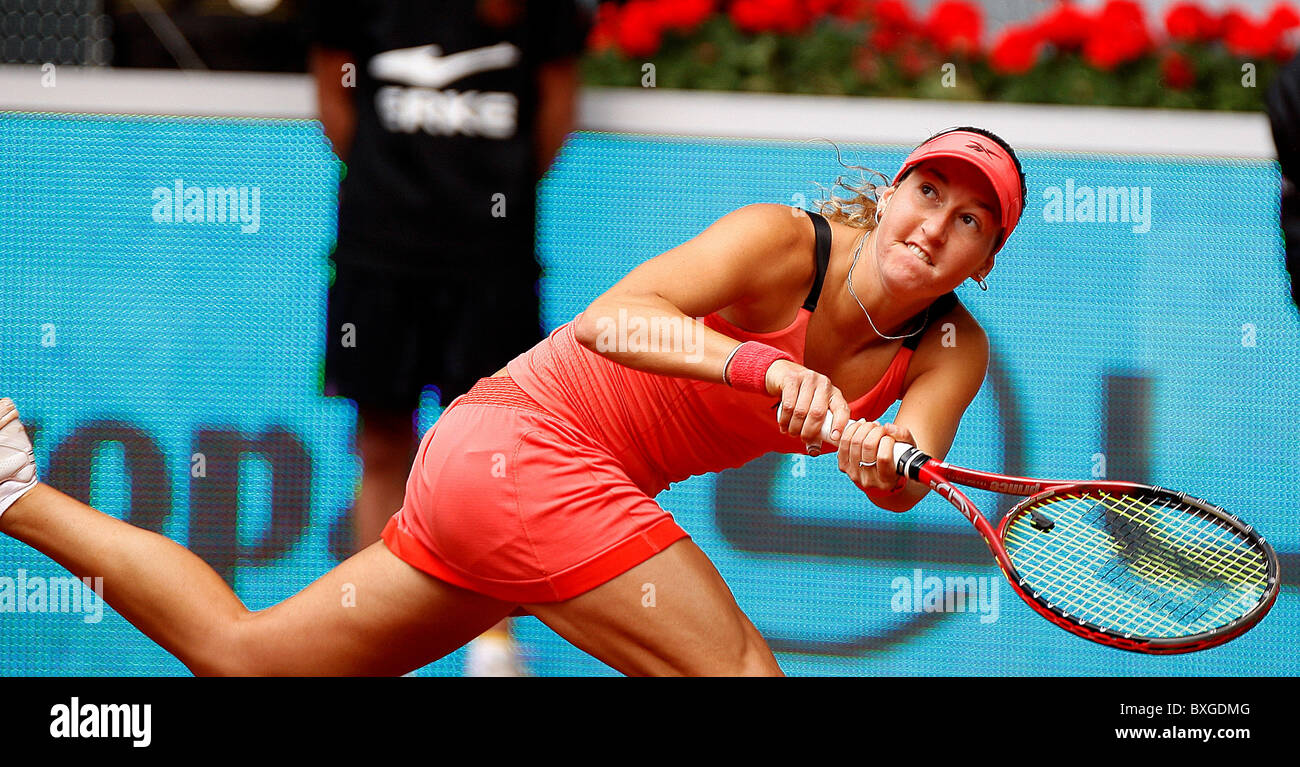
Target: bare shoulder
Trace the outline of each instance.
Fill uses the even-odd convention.
[[[987,371],[990,349],[987,333],[972,314],[958,301],[949,311],[934,320],[922,339],[909,366],[906,384],[928,371],[941,370],[955,381],[974,383],[976,387],[982,382]]]
[[[815,278],[815,230],[811,219],[802,208],[770,203],[754,203],[728,213],[730,228],[741,233],[745,242],[741,249],[752,251],[759,259],[748,258],[745,267],[749,272],[750,289],[722,314],[730,321],[742,327],[758,331],[777,329],[789,325],[791,307],[797,308]]]
[[[737,224],[748,230],[754,239],[763,243],[769,253],[780,254],[777,260],[781,266],[793,267],[797,270],[798,265],[813,267],[812,259],[803,257],[813,252],[815,240],[815,231],[811,220],[804,210],[796,207],[772,203],[754,203],[742,207],[728,215],[737,217]]]
[[[593,302],[624,301],[631,297],[653,297],[667,301],[687,316],[702,317],[716,311],[742,328],[765,331],[779,314],[789,323],[798,301],[793,292],[801,285],[806,292],[815,272],[813,243],[815,238],[810,219],[801,209],[778,204],[754,203],[730,211],[689,240],[638,265]]]

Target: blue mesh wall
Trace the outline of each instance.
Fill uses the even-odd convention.
[[[1293,511],[1300,429],[1297,315],[1289,300],[1275,209],[1279,177],[1274,163],[1024,153],[1031,204],[983,291],[958,291],[990,335],[995,355],[988,380],[963,422],[949,460],[968,466],[1043,476],[1086,477],[1099,473],[1179,488],[1235,510],[1264,530],[1283,558],[1285,587],[1271,615],[1242,639],[1200,654],[1152,659],[1092,645],[1040,620],[1005,587],[977,537],[947,503],[931,497],[905,516],[877,510],[835,469],[834,458],[766,457],[741,469],[682,482],[658,497],[709,554],[789,674],[964,674],[979,656],[981,674],[1292,674],[1300,665],[1289,648],[1300,634],[1296,581],[1300,528]],[[332,165],[317,124],[301,122],[10,116],[0,116],[0,389],[35,427],[42,474],[84,491],[99,509],[155,529],[205,554],[255,610],[290,596],[333,565],[327,539],[349,507],[359,472],[352,450],[354,413],[347,403],[319,396],[328,246],[333,225]],[[539,238],[546,326],[564,323],[635,264],[685,241],[731,209],[761,200],[808,207],[842,170],[826,145],[581,134],[574,135],[542,188]],[[185,668],[109,610],[97,624],[76,614],[0,612],[0,674],[182,674]],[[244,233],[237,223],[157,223],[151,194],[180,178],[185,185],[259,188],[259,231]],[[1150,187],[1151,230],[1124,221],[1052,222],[1044,215],[1044,193],[1077,187]],[[612,674],[529,617],[516,623],[526,662],[538,674]],[[985,579],[983,609],[941,612],[899,609],[900,583],[950,577]],[[61,567],[13,540],[0,539],[0,577],[62,576]],[[902,161],[903,149],[846,145],[847,160],[889,172]],[[457,674],[464,659],[460,650],[419,673]],[[972,490],[975,503],[996,515],[1008,499]],[[191,477],[196,451],[208,456],[208,477]],[[426,428],[438,414],[430,401],[420,420]]]

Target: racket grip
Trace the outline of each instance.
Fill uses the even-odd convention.
[[[821,437],[824,443],[836,444],[831,438],[831,433],[834,426],[834,418],[833,414],[828,413],[823,421],[821,432]]]
[[[901,475],[906,475],[910,479],[915,480],[919,479],[919,468],[932,458],[912,445],[904,442],[895,442],[893,449],[893,458],[896,470]],[[831,434],[833,427],[833,416],[828,414],[822,424],[821,435],[822,440],[827,443],[836,444],[831,438]]]

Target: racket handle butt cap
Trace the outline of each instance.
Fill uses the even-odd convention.
[[[900,442],[895,442],[893,449],[893,457],[896,470],[900,475],[905,475],[910,479],[915,480],[919,479],[919,468],[931,458],[911,444]]]

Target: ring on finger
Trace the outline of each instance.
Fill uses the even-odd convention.
[[[876,465],[877,461],[866,462],[860,460],[859,465],[863,467],[868,467]]]

